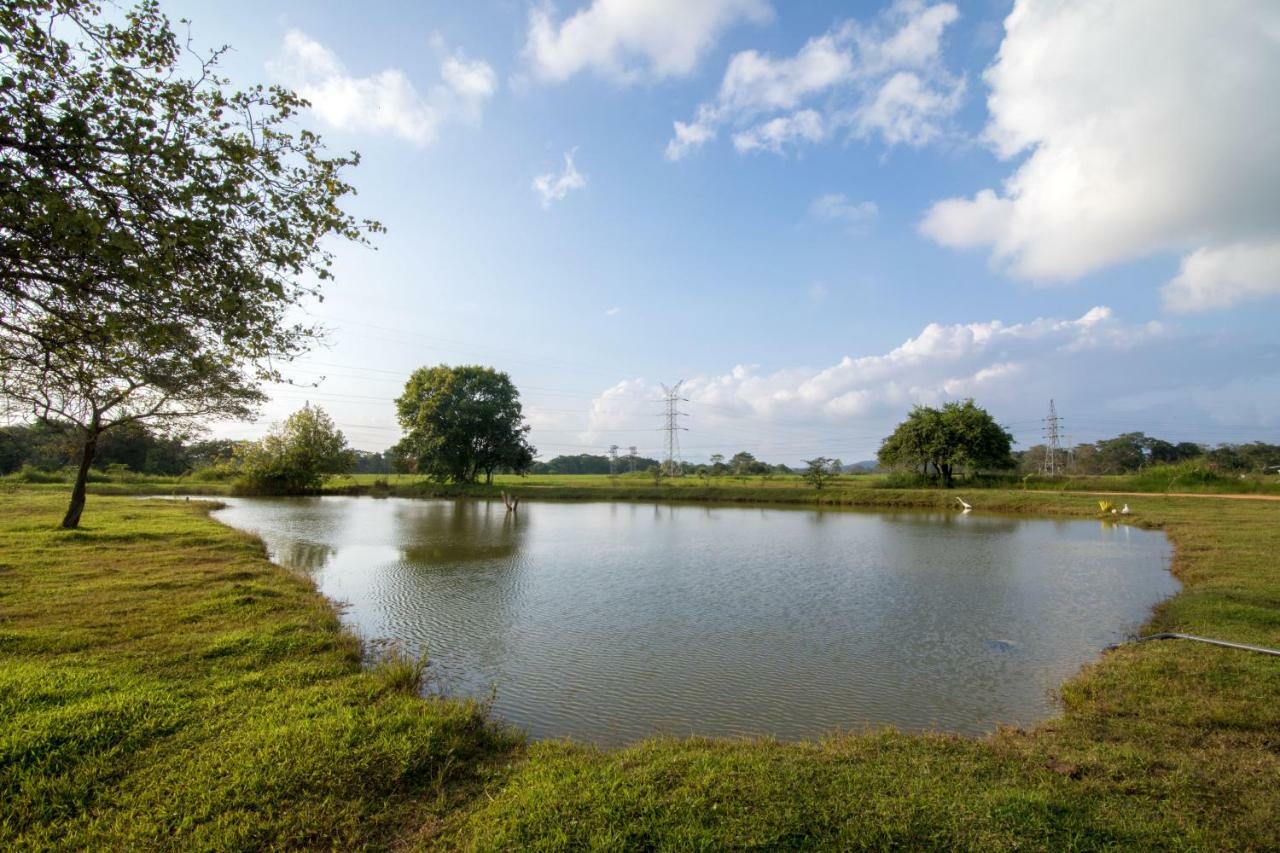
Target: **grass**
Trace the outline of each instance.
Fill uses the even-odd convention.
[[[122,849],[352,846],[379,844],[434,823],[479,779],[490,756],[508,754],[516,739],[487,723],[483,708],[465,702],[425,700],[405,688],[403,673],[388,677],[362,669],[360,645],[340,627],[332,607],[305,582],[268,563],[259,542],[210,521],[201,504],[117,499],[94,500],[81,531],[56,530],[62,497],[32,493],[0,497],[0,812],[0,849]]]
[[[199,504],[103,498],[90,502],[83,531],[56,531],[63,496],[25,490],[0,496],[0,844],[8,848],[444,847],[471,850],[664,848],[1277,849],[1280,839],[1280,665],[1275,658],[1176,641],[1130,645],[1104,655],[1061,688],[1063,714],[1029,731],[1004,730],[984,740],[883,731],[839,734],[808,743],[655,739],[610,752],[564,742],[525,744],[491,724],[478,704],[417,697],[422,663],[393,657],[362,671],[360,649],[309,585],[266,562],[260,544],[206,519]],[[1176,630],[1280,647],[1280,507],[1274,503],[1154,496],[1133,500],[1133,523],[1162,527],[1177,546],[1173,568],[1185,589],[1153,614],[1148,630]],[[1016,490],[963,493],[978,508],[1095,518],[1096,498]],[[877,488],[832,490],[821,499],[887,506],[942,506],[954,493]],[[732,496],[729,486],[680,487],[691,498]],[[818,492],[767,486],[808,501]],[[599,486],[576,496],[603,497],[613,486]],[[544,487],[569,498],[569,485]]]

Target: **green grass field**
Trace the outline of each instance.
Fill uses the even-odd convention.
[[[983,740],[879,732],[837,734],[818,742],[654,740],[610,752],[567,743],[526,744],[487,719],[482,706],[413,694],[411,661],[361,667],[361,651],[310,585],[267,562],[260,544],[205,517],[203,504],[100,496],[90,500],[81,531],[57,530],[65,494],[11,486],[0,498],[0,842],[5,849],[415,847],[474,849],[690,848],[1277,849],[1280,837],[1280,660],[1185,642],[1146,643],[1109,652],[1062,687],[1063,714],[1030,731],[1006,730]],[[1177,547],[1173,568],[1185,589],[1155,612],[1149,626],[1280,647],[1280,505],[1267,501],[1153,497],[1137,499],[1132,523],[1163,527]],[[1016,490],[965,495],[982,509],[1089,518],[1098,513],[1094,498]],[[941,506],[955,493],[843,488],[840,501],[883,506]],[[689,498],[756,500],[752,488],[814,500],[819,495],[793,485],[679,486]],[[577,490],[577,497],[605,497],[615,486],[602,487]],[[547,483],[550,496],[569,497],[570,485]]]
[[[648,473],[627,474],[611,477],[604,475],[497,475],[492,486],[440,484],[415,475],[357,474],[330,477],[322,491],[329,493],[382,491],[409,496],[496,496],[502,489],[541,499],[678,500],[773,501],[842,504],[861,504],[865,490],[894,487],[890,476],[883,474],[846,474],[834,479],[819,493],[799,475],[702,478],[693,475],[656,482]],[[1207,480],[1191,475],[1175,466],[1159,466],[1133,475],[1076,476],[1047,479],[1032,477],[1016,483],[1016,491],[1232,494],[1280,495],[1280,475],[1216,476]],[[223,495],[235,493],[230,480],[207,480],[191,476],[166,477],[130,474],[121,477],[95,472],[88,488],[91,495]],[[22,473],[0,477],[0,490],[70,492],[70,470],[37,475],[37,481]],[[982,479],[970,482],[958,481],[957,492],[1010,490],[1010,481]]]

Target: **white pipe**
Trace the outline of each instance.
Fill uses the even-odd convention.
[[[1202,637],[1186,634],[1170,632],[1162,632],[1137,639],[1133,642],[1143,642],[1153,640],[1180,639],[1190,640],[1225,647],[1261,653],[1280,657],[1280,650]],[[1115,644],[1107,648],[1117,648],[1120,644]]]

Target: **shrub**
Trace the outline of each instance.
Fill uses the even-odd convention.
[[[243,444],[235,450],[239,474],[234,487],[239,492],[266,494],[299,494],[319,488],[329,475],[344,473],[354,465],[354,454],[347,448],[345,438],[325,412],[317,407],[307,406],[293,414],[260,441]]]
[[[66,474],[60,470],[49,471],[40,469],[29,464],[24,464],[19,470],[7,476],[15,482],[36,484],[43,483],[61,483],[66,481]]]
[[[426,654],[412,655],[408,653],[396,642],[383,648],[372,669],[375,676],[387,691],[417,695],[421,695],[428,683],[429,659]]]

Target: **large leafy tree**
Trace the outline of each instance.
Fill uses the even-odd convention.
[[[403,454],[415,460],[417,471],[440,481],[473,482],[483,473],[488,484],[495,470],[505,469],[520,473],[527,471],[533,462],[535,451],[527,442],[528,425],[524,423],[518,392],[508,375],[488,367],[440,365],[416,370],[409,378],[403,394],[396,402],[399,420],[406,433],[398,447]]]
[[[218,417],[247,417],[262,399],[259,383],[282,378],[278,367],[305,350],[317,330],[288,320],[288,313],[330,277],[331,253],[321,241],[332,235],[362,242],[379,224],[355,219],[339,206],[352,189],[341,177],[358,156],[328,156],[317,135],[293,127],[304,100],[279,86],[232,91],[216,71],[221,49],[201,57],[177,36],[154,0],[124,10],[87,0],[0,0],[0,361],[3,401],[40,419],[70,421],[80,432],[79,473],[63,526],[76,527],[83,509],[85,479],[104,430],[146,421],[163,430]]]
[[[911,466],[921,468],[927,475],[931,469],[950,488],[957,468],[980,469],[1014,467],[1015,463],[1011,455],[1012,435],[997,423],[986,411],[968,399],[946,403],[940,408],[916,406],[908,416],[882,444],[878,454],[879,464],[889,467]]]

